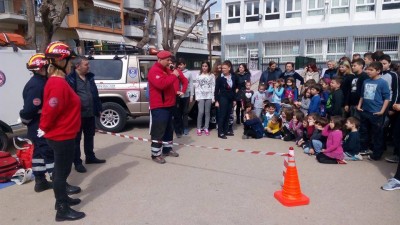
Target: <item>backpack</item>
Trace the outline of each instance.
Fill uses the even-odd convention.
[[[34,146],[30,140],[29,139],[21,138],[16,138],[20,141],[25,141],[26,143],[21,147],[17,145],[14,137],[13,142],[14,140],[14,145],[17,150],[16,149],[16,154],[22,168],[27,169],[32,168],[32,161]]]
[[[12,157],[10,153],[8,152],[6,152],[0,151],[0,183],[8,182],[16,172],[18,170],[19,166],[19,164],[16,158]]]

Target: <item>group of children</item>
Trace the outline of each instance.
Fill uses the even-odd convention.
[[[363,159],[362,155],[367,155],[372,160],[379,160],[383,154],[384,146],[383,128],[387,117],[393,111],[392,106],[398,103],[398,85],[399,79],[396,73],[390,70],[390,56],[383,54],[378,59],[367,61],[360,58],[351,60],[342,59],[336,72],[331,73],[334,67],[328,69],[327,73],[321,76],[318,83],[313,79],[308,79],[298,92],[294,78],[278,79],[267,84],[260,83],[257,93],[244,95],[242,101],[245,106],[244,127],[243,139],[264,137],[280,139],[287,141],[295,141],[297,146],[301,147],[306,154],[316,155],[318,162],[330,164],[346,164],[346,160],[358,161]],[[251,93],[250,86],[248,82],[245,93]],[[331,60],[328,64],[334,64]]]

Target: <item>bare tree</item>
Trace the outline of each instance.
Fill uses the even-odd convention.
[[[155,10],[156,0],[150,0],[149,11],[146,18],[147,18],[147,20],[143,28],[143,37],[141,41],[137,44],[137,47],[141,48],[145,45],[150,41],[150,36],[149,38],[150,33],[149,30],[151,25],[154,18],[154,14]]]
[[[30,49],[37,49],[36,42],[36,24],[35,20],[34,7],[33,0],[25,0],[27,17],[27,27],[28,27],[26,36],[25,38],[27,42],[27,47]]]
[[[170,51],[175,55],[183,41],[184,41],[193,30],[195,26],[201,22],[203,16],[210,8],[212,6],[218,2],[215,1],[211,3],[211,0],[204,0],[201,6],[199,13],[195,15],[195,20],[187,30],[178,40],[175,45],[174,40],[175,35],[174,33],[175,21],[178,15],[182,8],[180,5],[180,0],[160,0],[161,4],[161,9],[155,9],[155,5],[149,10],[148,19],[145,26],[144,30],[144,34],[143,38],[140,43],[144,42],[141,47],[149,41],[149,34],[148,30],[150,25],[150,15],[153,20],[154,16],[154,11],[159,13],[162,26],[162,46],[164,50]]]
[[[47,46],[51,41],[52,37],[56,31],[61,25],[61,24],[68,12],[67,11],[67,1],[69,0],[63,0],[57,1],[58,2],[57,4],[56,1],[51,0],[43,0],[39,10],[41,14],[41,17],[43,26],[44,36],[43,41],[41,44],[40,49],[43,53],[44,52]]]

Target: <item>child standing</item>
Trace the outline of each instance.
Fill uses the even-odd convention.
[[[314,113],[318,113],[316,114],[320,115],[320,108],[321,100],[320,96],[321,86],[318,84],[311,86],[311,96],[312,94],[310,105],[308,110],[308,114]]]
[[[270,86],[268,90],[268,93],[272,93],[272,95],[271,102],[275,104],[276,108],[276,112],[279,113],[281,105],[281,99],[284,89],[282,86],[283,79],[278,79],[273,83],[274,84]]]
[[[346,136],[344,139],[343,143],[343,147],[345,160],[358,161],[363,160],[362,156],[359,154],[360,150],[360,135],[358,131],[359,123],[358,119],[357,119],[353,117],[349,117],[348,119],[347,117],[346,123],[345,125],[346,129],[350,131]]]
[[[327,112],[326,111],[326,107],[329,96],[331,91],[330,89],[330,85],[331,79],[325,79],[327,80],[321,79],[320,82],[320,84],[322,88],[322,92],[320,96],[321,96],[321,106],[320,104],[321,114],[319,114],[323,117],[326,117]]]
[[[297,101],[293,104],[305,114],[303,115],[307,115],[307,114],[309,107],[311,99],[310,100],[311,94],[310,88],[306,88],[301,99],[301,102]]]
[[[263,137],[264,131],[262,124],[260,120],[256,115],[254,111],[252,111],[252,106],[251,104],[247,104],[246,106],[245,104],[245,110],[244,124],[244,128],[243,139],[248,139],[249,137],[253,138],[258,139]]]
[[[360,113],[360,128],[361,154],[367,152],[368,146],[371,139],[370,135],[371,133],[374,140],[372,146],[373,154],[369,156],[369,159],[374,160],[379,160],[383,154],[384,146],[383,138],[384,139],[383,131],[384,119],[384,115],[390,101],[390,90],[387,82],[379,77],[383,67],[380,62],[372,62],[367,68],[367,73],[370,78],[364,81],[362,88],[361,97],[358,104],[357,109]]]
[[[195,80],[193,86],[193,90],[191,92],[190,102],[194,101],[193,100],[193,92],[195,95],[195,97],[198,102],[198,106],[197,129],[197,135],[200,136],[202,135],[202,126],[203,116],[205,116],[205,122],[203,130],[206,136],[210,135],[209,128],[210,117],[211,105],[214,101],[215,79],[214,74],[210,73],[211,69],[210,65],[208,61],[202,61],[202,68],[199,76]]]
[[[258,92],[254,93],[254,94],[252,97],[251,102],[254,106],[254,110],[258,118],[261,118],[261,113],[263,109],[264,104],[263,103],[266,99],[267,101],[267,95],[265,91],[265,84],[260,84],[258,88]]]
[[[286,80],[286,82],[284,90],[284,98],[286,98],[290,99],[291,102],[294,102],[298,100],[298,92],[296,86],[296,84],[294,82],[294,78],[290,77]]]
[[[267,126],[265,129],[265,133],[267,137],[272,138],[280,139],[282,136],[281,130],[282,124],[282,120],[276,115],[274,115],[269,121]]]
[[[318,162],[326,164],[346,164],[346,161],[344,159],[344,155],[342,146],[342,142],[343,134],[341,130],[342,126],[342,121],[341,117],[337,116],[333,116],[330,121],[328,125],[323,129],[322,134],[323,136],[327,136],[326,149],[322,149],[320,154],[317,154],[316,159],[317,157]]]
[[[344,99],[343,92],[341,88],[341,79],[339,78],[335,78],[331,81],[330,85],[332,93],[330,95],[327,102],[326,107],[328,118],[331,116],[341,116],[343,115],[343,111]]]

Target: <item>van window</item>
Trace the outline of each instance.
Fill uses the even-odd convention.
[[[141,82],[145,82],[147,81],[148,73],[150,69],[154,64],[157,61],[141,60],[139,61],[140,71],[140,80]]]
[[[122,71],[123,63],[121,60],[109,59],[92,59],[94,60],[89,60],[90,70],[90,72],[94,73],[96,81],[97,80],[120,80],[122,76]]]

